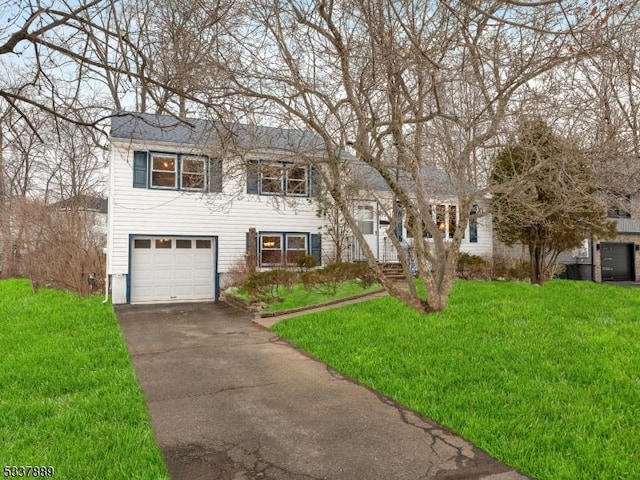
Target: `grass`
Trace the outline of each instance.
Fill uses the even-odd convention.
[[[277,294],[284,301],[270,303],[265,307],[264,311],[269,312],[276,312],[309,306],[315,305],[335,300],[341,299],[368,292],[380,290],[378,283],[364,289],[357,281],[346,281],[339,284],[335,293],[328,293],[317,290],[310,290],[306,289],[301,285],[295,285],[290,291],[280,286]],[[244,289],[237,289],[229,292],[246,300],[250,300],[249,296]]]
[[[45,289],[34,293],[26,280],[0,280],[0,436],[2,440],[0,451],[0,467],[8,465],[54,466],[56,479],[168,479],[169,475],[155,440],[144,399],[135,377],[116,319],[110,305],[102,305],[99,297],[83,299],[69,293]]]
[[[640,290],[585,282],[553,281],[541,287],[515,282],[458,282],[454,286],[447,311],[424,317],[389,297],[295,318],[274,325],[273,330],[340,371],[456,431],[497,458],[538,479],[640,479]]]

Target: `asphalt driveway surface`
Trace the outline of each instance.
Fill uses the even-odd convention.
[[[253,324],[248,314],[223,304],[202,303],[193,304],[116,307],[116,312],[123,330],[140,384],[145,393],[157,439],[174,480],[224,479],[346,479],[482,479],[501,480],[526,478],[440,426],[349,380],[286,343],[275,334]]]

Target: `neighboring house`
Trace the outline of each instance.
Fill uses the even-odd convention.
[[[182,120],[167,116],[122,113],[111,118],[111,137],[107,269],[111,279],[113,303],[169,302],[217,299],[227,273],[246,259],[249,229],[255,228],[257,235],[257,262],[260,269],[294,263],[301,254],[314,255],[319,264],[323,263],[321,229],[325,221],[317,216],[312,197],[318,193],[313,170],[300,158],[322,154],[315,137],[299,131],[242,125],[227,126],[201,120]]]
[[[82,194],[71,198],[54,203],[51,207],[62,213],[67,212],[76,212],[80,214],[84,223],[89,229],[88,234],[94,240],[96,245],[106,245],[108,208],[108,200],[105,198]]]
[[[570,259],[567,251],[560,259],[560,263],[567,264],[567,278],[605,282],[611,281],[622,282],[640,282],[640,222],[629,213],[618,208],[610,208],[607,214],[608,219],[616,223],[616,238],[603,240],[593,239],[585,239],[581,248],[571,251]],[[640,206],[640,199],[636,196],[629,196],[630,203]],[[634,211],[639,209],[634,207]]]
[[[558,258],[557,263],[566,266],[566,272],[562,275],[568,279],[579,280],[591,280],[597,282],[640,282],[640,221],[627,212],[613,207],[607,214],[608,219],[616,223],[617,227],[617,233],[615,238],[602,240],[594,239],[585,239],[580,247],[570,251],[562,252]],[[508,247],[499,241],[496,236],[494,240],[494,251],[495,255],[525,260],[529,259],[527,247],[520,246]],[[640,199],[636,196],[629,196],[630,201],[640,207]]]
[[[131,303],[215,300],[227,282],[226,275],[245,262],[251,231],[256,230],[256,264],[260,270],[294,264],[301,255],[313,255],[320,266],[333,255],[333,246],[323,231],[327,227],[325,219],[318,216],[314,199],[320,192],[314,169],[307,160],[324,157],[319,138],[304,132],[246,125],[224,125],[207,121],[146,114],[120,113],[111,120],[111,139],[107,249],[107,272],[110,276],[113,304]],[[353,205],[360,226],[379,262],[392,262],[398,260],[385,231],[391,221],[382,214],[380,199],[391,198],[383,184],[371,181],[369,185],[379,190],[377,195],[354,198]],[[492,250],[490,216],[473,218],[465,234],[462,251],[490,257]],[[434,200],[433,214],[440,222],[447,238],[453,235],[454,219],[459,214],[450,189],[444,188]],[[364,260],[360,250],[353,243],[348,260]],[[412,239],[406,239],[406,227],[399,225],[404,246],[410,247]]]

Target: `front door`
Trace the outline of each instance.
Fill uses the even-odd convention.
[[[377,204],[373,203],[368,203],[366,204],[360,204],[356,205],[356,217],[359,228],[373,254],[378,258],[379,255],[378,248]],[[355,261],[366,261],[366,255],[355,238],[354,243],[355,253],[353,257]]]

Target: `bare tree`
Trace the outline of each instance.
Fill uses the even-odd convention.
[[[573,38],[592,26],[577,15],[569,15],[564,2],[459,2],[369,1],[318,2],[263,0],[245,11],[245,26],[235,32],[240,53],[227,72],[240,96],[265,103],[264,116],[281,125],[311,130],[323,140],[326,154],[322,170],[325,185],[367,255],[370,266],[390,294],[424,313],[444,309],[452,285],[461,242],[473,206],[488,190],[469,187],[487,180],[493,148],[502,140],[517,111],[517,95],[536,78],[592,47],[585,42],[576,53]],[[391,222],[386,233],[395,246],[409,284],[409,292],[400,289],[384,275],[360,230],[344,188],[343,153],[345,149],[366,164],[391,194],[379,200]],[[414,241],[413,252],[419,278],[427,285],[428,297],[423,301],[417,294],[411,276],[411,259],[396,232],[398,203],[412,223]],[[433,213],[433,205],[442,194],[444,182],[456,199],[457,208],[453,238],[445,238]],[[432,239],[421,240],[423,227]],[[445,176],[432,175],[435,167]]]

